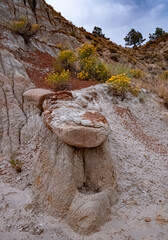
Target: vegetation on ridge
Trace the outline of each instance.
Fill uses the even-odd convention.
[[[102,29],[99,27],[94,27],[93,34],[89,33],[83,28],[78,28],[61,16],[62,14],[58,13],[53,16],[61,23],[59,29],[51,30],[50,32],[62,33],[71,38],[72,36],[78,40],[78,43],[82,45],[78,50],[73,51],[68,48],[75,49],[78,46],[74,40],[75,44],[67,40],[65,43],[57,41],[54,45],[56,50],[60,51],[54,63],[54,72],[50,73],[46,78],[46,83],[48,78],[48,84],[57,89],[69,88],[69,79],[73,78],[82,80],[104,82],[108,80],[111,76],[115,76],[123,74],[130,79],[141,88],[145,88],[156,93],[161,97],[167,101],[168,97],[167,69],[168,65],[168,52],[166,46],[168,35],[162,28],[157,27],[154,33],[150,33],[149,36],[150,41],[145,44],[140,46],[144,41],[142,34],[134,29],[132,29],[125,38],[127,46],[135,46],[135,48],[125,48],[114,43],[108,40],[103,33]],[[31,37],[36,35],[39,29],[39,24],[32,24],[26,17],[21,17],[11,22],[8,26],[9,29],[15,33],[24,37],[26,43],[29,42]],[[95,52],[89,56],[82,58],[80,55],[80,49],[84,48],[86,41],[88,46],[92,46]],[[50,8],[50,12],[53,14],[54,10]],[[48,44],[49,38],[47,36],[46,44]],[[41,32],[38,35],[39,41]],[[64,83],[62,84],[58,84],[59,81]],[[86,53],[89,50],[85,49]]]
[[[40,28],[38,24],[31,24],[29,20],[25,17],[22,17],[17,20],[13,20],[8,26],[9,29],[17,34],[21,35],[24,38],[25,42],[28,42],[31,37],[35,35],[36,35],[36,34],[39,29]]]
[[[124,39],[126,43],[126,45],[133,45],[135,47],[140,45],[147,39],[143,39],[143,38],[142,34],[138,31],[134,30],[136,29],[131,29],[130,31]]]

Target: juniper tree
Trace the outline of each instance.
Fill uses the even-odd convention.
[[[124,39],[126,43],[126,45],[131,45],[129,46],[133,45],[135,47],[140,45],[147,39],[143,39],[143,38],[142,34],[138,31],[135,31],[135,29],[131,29],[131,30],[126,36]]]
[[[165,31],[161,28],[157,27],[155,31],[155,33],[151,34],[149,34],[149,39],[151,40],[155,40],[155,39],[160,37],[161,36],[165,34]]]

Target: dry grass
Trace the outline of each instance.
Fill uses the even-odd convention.
[[[164,100],[164,104],[165,104],[167,108],[168,100],[168,83],[165,82],[158,79],[154,79],[156,80],[154,82],[153,80],[149,75],[148,79],[147,77],[145,82],[143,79],[133,79],[133,81],[136,85],[139,88],[143,88],[148,90],[156,94],[161,98]]]

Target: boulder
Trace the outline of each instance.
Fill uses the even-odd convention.
[[[77,126],[69,125],[61,125],[63,126],[54,125],[53,130],[60,138],[63,141],[67,144],[73,146],[81,148],[87,147],[85,148],[91,148],[96,147],[102,144],[105,140],[107,136],[107,131],[103,128],[98,128],[83,126],[75,125]]]
[[[38,88],[36,89],[32,89],[28,90],[23,93],[23,97],[27,100],[32,102],[35,105],[41,110],[42,110],[42,105],[45,99],[49,97],[53,94],[53,91],[45,89]]]
[[[78,233],[87,235],[94,232],[98,231],[101,225],[105,223],[109,219],[111,211],[110,210],[111,207],[110,200],[108,195],[108,191],[104,191],[96,194],[86,195],[79,193],[78,192],[72,203],[69,209],[67,216],[67,221],[72,228]]]
[[[86,110],[82,107],[80,107],[79,103],[76,99],[71,92],[65,91],[57,92],[53,94],[50,98],[45,100],[43,105],[44,113],[43,112],[44,121],[50,130],[56,134],[62,141],[71,146],[82,148],[91,148],[96,147],[100,145],[104,142],[107,137],[108,133],[108,122],[106,118],[99,112],[94,109]]]

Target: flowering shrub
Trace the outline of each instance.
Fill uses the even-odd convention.
[[[22,35],[25,40],[26,41],[28,42],[30,37],[31,37],[36,34],[39,29],[40,28],[38,24],[31,24],[26,17],[22,17],[18,20],[15,20],[11,22],[9,26],[8,26],[10,30],[18,34]]]
[[[46,83],[52,87],[56,90],[63,90],[68,88],[69,86],[68,81],[70,77],[70,73],[69,70],[65,70],[65,68],[61,73],[57,73],[53,72],[49,73],[46,78]]]
[[[87,59],[96,55],[96,47],[95,49],[94,45],[90,45],[86,43],[87,44],[85,44],[80,48],[78,50],[80,60],[81,59]]]
[[[78,77],[82,80],[88,80],[93,78],[95,65],[96,61],[95,57],[96,53],[96,49],[93,45],[85,44],[80,48],[78,49],[79,63],[80,67],[80,71],[78,75]]]
[[[77,77],[82,80],[89,80],[89,76],[88,72],[82,71],[79,73],[78,73]]]
[[[90,79],[100,81],[105,81],[108,79],[109,75],[105,64],[100,62],[96,57],[96,49],[93,45],[85,44],[80,48],[78,50],[79,59],[80,71],[78,77],[82,80],[88,80]]]
[[[106,81],[109,77],[109,73],[105,64],[101,62],[98,62],[96,66],[95,73],[95,79],[99,81]]]
[[[131,79],[125,76],[125,74],[119,74],[121,75],[113,76],[108,80],[106,82],[113,90],[115,94],[123,96],[122,97],[123,100],[125,96],[125,92],[128,91],[131,84]]]

